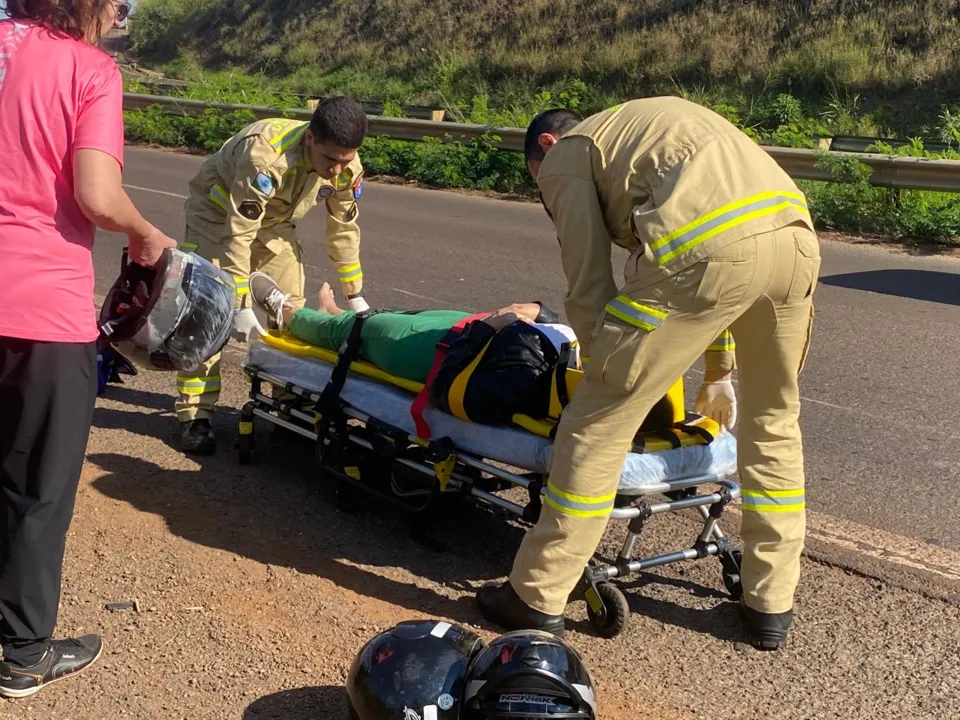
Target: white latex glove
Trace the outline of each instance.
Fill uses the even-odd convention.
[[[726,379],[713,382],[704,382],[701,386],[695,406],[695,412],[700,415],[711,418],[722,426],[731,431],[736,424],[737,418],[737,400],[732,380]]]
[[[362,312],[369,309],[369,306],[366,302],[363,297],[357,297],[348,300],[348,305],[350,309],[356,312]]]
[[[233,328],[231,335],[233,338],[241,342],[249,342],[253,332],[257,332],[261,335],[267,334],[259,322],[252,308],[247,308],[237,311],[234,317]]]

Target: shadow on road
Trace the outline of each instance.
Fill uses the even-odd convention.
[[[259,699],[250,705],[243,713],[242,720],[316,720],[321,718],[325,720],[345,720],[348,716],[346,704],[346,693],[343,687],[335,686],[301,688],[282,691]]]
[[[473,624],[483,623],[470,594],[455,600],[433,588],[421,587],[407,580],[400,568],[440,586],[468,592],[480,581],[507,573],[521,533],[479,507],[468,505],[449,519],[456,521],[447,532],[451,548],[446,552],[433,551],[411,537],[409,523],[384,512],[365,512],[355,515],[339,511],[328,487],[321,481],[310,451],[297,452],[285,442],[283,452],[271,453],[271,460],[243,469],[216,456],[203,460],[202,470],[169,470],[143,459],[113,453],[90,455],[87,460],[108,473],[92,483],[105,496],[131,503],[136,509],[163,517],[172,533],[189,541],[234,553],[266,564],[296,569],[300,573],[324,577],[359,595],[376,598],[419,613],[442,616]]]
[[[345,512],[337,503],[334,488],[317,467],[311,443],[288,434],[259,432],[253,465],[239,466],[231,444],[235,419],[225,417],[230,411],[217,415],[221,442],[217,455],[196,459],[202,467],[198,470],[168,469],[144,459],[115,453],[93,454],[87,459],[108,473],[93,482],[93,486],[107,497],[128,502],[138,510],[161,516],[172,533],[189,541],[236,554],[265,564],[296,569],[299,573],[328,578],[342,588],[419,613],[444,617],[502,633],[502,629],[487,623],[477,611],[473,594],[483,582],[508,575],[524,529],[510,522],[503,511],[456,496],[432,515],[404,516],[394,509],[365,499],[360,512]],[[625,586],[634,613],[731,641],[738,638],[735,607],[729,602],[704,610],[644,596],[642,586],[652,583],[677,586],[689,596],[719,600],[725,596],[716,589],[679,579],[649,574]],[[176,447],[175,423],[170,417],[98,408],[97,427],[117,427],[156,437]],[[426,528],[446,546],[442,552],[414,538],[412,532]],[[570,627],[586,634],[595,634],[586,622]],[[444,588],[466,594],[457,598],[449,597]],[[408,573],[429,582],[411,583]],[[129,401],[136,402],[136,391],[130,391]]]
[[[910,269],[884,269],[821,277],[820,282],[825,285],[871,292],[937,303],[960,306],[960,273],[955,273]]]

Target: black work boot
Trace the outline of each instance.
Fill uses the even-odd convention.
[[[198,419],[181,423],[181,430],[180,447],[184,452],[205,455],[214,453],[216,449],[216,440],[209,419]]]
[[[501,585],[493,583],[484,586],[477,594],[477,600],[482,614],[489,620],[510,630],[538,630],[550,633],[562,639],[565,628],[565,619],[563,615],[556,616],[548,615],[531,608],[522,601],[508,581],[507,582]]]
[[[740,602],[741,613],[748,626],[752,645],[758,649],[767,651],[778,650],[786,644],[787,636],[793,620],[793,610],[775,614],[760,612],[752,609],[747,606],[742,596]]]
[[[7,698],[24,698],[35,694],[43,687],[81,672],[94,663],[100,657],[103,647],[101,639],[95,635],[88,635],[79,638],[53,641],[43,658],[35,665],[27,667],[20,667],[7,662],[0,663],[0,696]]]

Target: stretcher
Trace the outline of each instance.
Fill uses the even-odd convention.
[[[535,524],[540,512],[552,445],[549,432],[539,432],[535,421],[519,419],[514,427],[473,424],[428,406],[422,416],[431,428],[430,441],[418,436],[410,407],[423,385],[390,375],[341,348],[339,354],[312,346],[280,331],[274,331],[250,345],[242,367],[251,385],[249,399],[241,410],[238,445],[241,464],[248,464],[256,447],[255,418],[311,439],[324,478],[335,482],[339,498],[356,503],[358,497],[374,496],[412,514],[428,513],[449,494],[475,499],[503,509],[523,524]],[[739,485],[730,478],[736,471],[736,440],[730,433],[720,430],[710,442],[702,434],[671,430],[673,437],[645,433],[639,436],[623,468],[612,521],[627,521],[629,528],[616,560],[591,559],[580,582],[591,624],[602,637],[613,637],[624,631],[631,613],[625,596],[612,582],[654,567],[715,556],[720,560],[724,586],[736,600],[743,593],[740,578],[741,552],[734,549],[718,523],[727,505],[741,497]],[[647,522],[655,515],[696,509],[703,523],[691,547],[652,557],[636,557],[637,544]]]

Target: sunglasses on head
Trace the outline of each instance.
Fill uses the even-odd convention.
[[[117,19],[118,22],[123,22],[128,16],[130,8],[130,3],[118,3],[114,6],[116,7]]]

